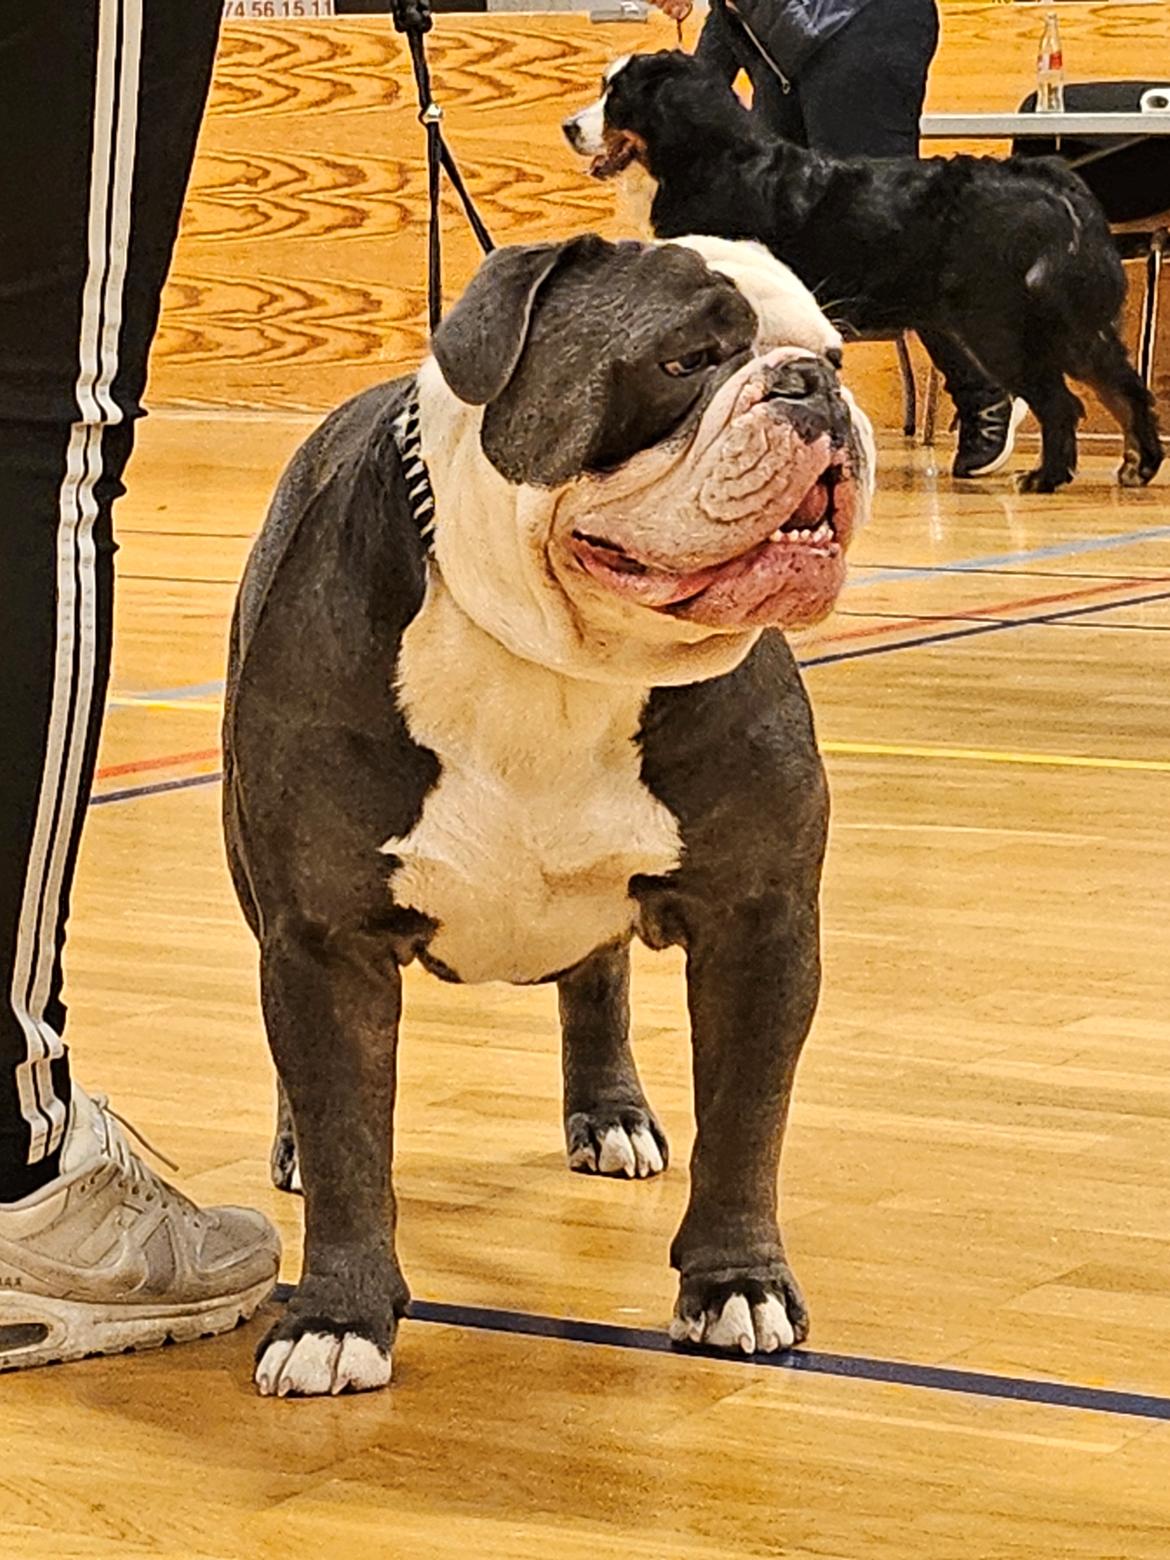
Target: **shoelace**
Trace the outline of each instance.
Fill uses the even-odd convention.
[[[135,1125],[111,1107],[107,1096],[96,1094],[90,1097],[100,1114],[109,1117],[127,1131],[146,1151],[165,1165],[173,1172],[178,1173],[180,1166],[149,1141]],[[125,1150],[125,1155],[119,1153],[115,1155],[126,1169],[130,1168],[126,1161],[131,1157],[129,1147],[119,1133],[110,1133],[111,1144],[116,1148]]]
[[[999,422],[1008,423],[1011,417],[1011,402],[1009,398],[981,408],[977,414],[978,418],[983,422],[989,424]]]
[[[1010,424],[1012,405],[1010,398],[981,407],[974,415],[976,419],[983,429],[992,428],[1001,423],[1005,429]],[[957,410],[953,415],[950,425],[950,431],[955,431],[964,420]]]

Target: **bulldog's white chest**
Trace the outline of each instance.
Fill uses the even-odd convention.
[[[571,967],[598,946],[629,933],[637,913],[627,885],[634,874],[666,874],[679,864],[680,846],[676,820],[642,783],[636,737],[646,692],[570,679],[515,656],[466,618],[436,574],[422,609],[403,637],[398,670],[398,695],[412,736],[439,757],[442,772],[410,834],[383,847],[401,860],[390,879],[394,902],[416,909],[439,923],[428,951],[465,981],[533,981]]]

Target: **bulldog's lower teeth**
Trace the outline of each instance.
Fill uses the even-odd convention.
[[[799,543],[822,547],[835,543],[835,534],[832,527],[827,521],[823,521],[815,530],[777,528],[767,539],[773,543]]]

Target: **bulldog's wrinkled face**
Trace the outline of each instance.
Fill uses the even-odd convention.
[[[550,564],[572,590],[571,569],[583,569],[595,586],[645,608],[716,629],[810,627],[829,613],[845,581],[845,556],[857,519],[857,476],[850,413],[829,360],[796,348],[781,348],[747,362],[729,376],[711,375],[714,390],[678,448],[653,447],[639,452],[614,473],[576,486],[564,497],[550,541]]]
[[[674,448],[694,426],[719,385],[750,358],[757,325],[756,313],[738,289],[688,249],[635,243],[603,245],[599,241],[581,244],[546,279],[535,296],[522,349],[508,383],[485,406],[481,444],[492,463],[510,482],[559,487],[578,478],[614,471],[636,454],[669,441]]]
[[[546,614],[556,595],[576,622],[613,624],[620,617],[634,637],[651,616],[692,643],[697,635],[808,626],[829,613],[845,579],[845,552],[869,496],[868,426],[838,385],[839,339],[790,272],[756,248],[707,239],[667,245],[609,244],[591,237],[555,247],[498,252],[436,335],[433,351],[448,387],[466,406],[482,406],[477,432],[481,455],[517,496],[511,517],[483,521],[477,546],[526,563],[529,593],[544,591]],[[515,528],[503,550],[481,532],[498,524]],[[443,556],[444,504],[439,496],[440,562]],[[431,448],[432,479],[443,453]]]

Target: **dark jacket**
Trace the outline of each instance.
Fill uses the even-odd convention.
[[[806,60],[826,41],[846,25],[872,0],[734,0],[733,7],[722,0],[712,0],[710,17],[705,27],[696,53],[723,72],[730,62],[728,28],[720,22],[729,22],[732,36],[742,29],[778,76],[787,81],[796,78]]]

